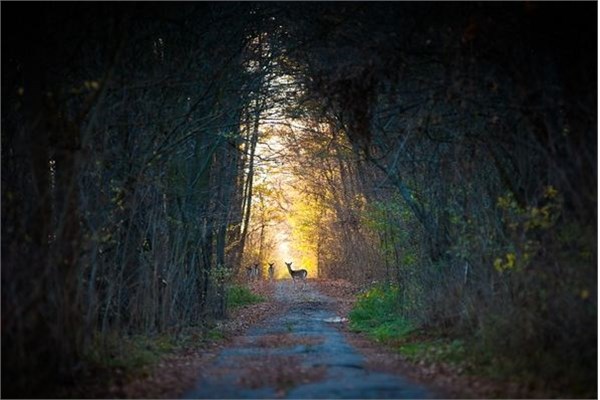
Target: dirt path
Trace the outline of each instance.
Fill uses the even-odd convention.
[[[295,288],[290,281],[277,281],[275,291],[275,297],[285,311],[270,318],[248,331],[219,353],[211,365],[204,369],[195,386],[183,394],[183,398],[429,398],[435,396],[431,392],[398,376],[369,370],[362,356],[345,339],[335,321],[337,316],[331,310],[332,300],[317,291],[311,283],[302,288]]]

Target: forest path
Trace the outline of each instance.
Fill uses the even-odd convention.
[[[336,322],[329,322],[337,317],[331,310],[333,300],[322,294],[309,282],[303,289],[300,284],[296,288],[290,280],[275,281],[275,298],[284,311],[279,315],[271,317],[234,340],[231,346],[221,351],[211,366],[204,371],[194,387],[185,393],[183,398],[428,398],[434,395],[428,391],[398,376],[368,370],[362,357],[355,348],[347,343]]]

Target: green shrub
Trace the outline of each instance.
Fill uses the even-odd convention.
[[[175,349],[177,345],[171,337],[163,335],[153,337],[141,335],[129,336],[120,336],[116,334],[109,334],[107,335],[98,335],[94,338],[93,343],[86,355],[86,358],[90,364],[98,368],[106,369],[120,369],[127,374],[135,371],[147,366],[151,366],[159,360],[162,355]]]
[[[389,286],[390,287],[374,287],[365,293],[360,295],[353,309],[350,313],[350,328],[355,331],[367,333],[370,336],[379,341],[387,341],[401,338],[406,336],[414,330],[414,325],[400,314],[398,288]]]
[[[350,328],[355,331],[365,333],[377,341],[388,342],[397,341],[394,345],[398,352],[411,361],[442,362],[456,365],[467,366],[468,355],[467,348],[462,340],[451,340],[447,338],[436,338],[420,335],[415,336],[416,326],[409,320],[402,316],[398,287],[375,287],[360,296],[355,304],[353,309],[350,313]]]
[[[411,361],[419,361],[423,360],[431,363],[442,362],[454,365],[461,365],[465,366],[470,363],[470,355],[464,341],[457,339],[453,340],[439,338],[417,341],[401,344],[398,348],[398,352]]]
[[[261,296],[254,293],[251,290],[244,286],[238,285],[233,285],[228,287],[227,294],[227,303],[230,308],[235,308],[247,305],[263,302],[265,299]]]

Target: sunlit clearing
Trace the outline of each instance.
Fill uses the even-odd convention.
[[[306,218],[315,214],[315,210],[308,205],[305,200],[306,183],[297,165],[298,147],[295,134],[309,128],[306,121],[288,118],[285,113],[285,105],[300,89],[295,86],[292,77],[284,75],[272,78],[271,84],[280,87],[272,92],[278,95],[270,99],[267,109],[262,111],[259,127],[259,139],[256,145],[256,161],[254,171],[254,183],[250,227],[245,249],[245,262],[252,263],[257,262],[264,266],[274,262],[274,278],[279,279],[291,279],[290,274],[284,262],[291,262],[294,270],[307,269],[309,278],[317,277],[317,260],[315,227],[306,230],[306,224],[314,225],[314,218]],[[280,90],[287,85],[289,90]]]
[[[276,237],[277,242],[276,251],[276,270],[275,275],[276,279],[283,279],[290,278],[290,276],[285,265],[285,262],[290,262],[292,259],[290,248],[289,236],[287,232],[279,231]]]

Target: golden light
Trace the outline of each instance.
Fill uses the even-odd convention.
[[[302,188],[304,184],[301,177],[295,175],[288,164],[290,157],[294,157],[294,149],[289,149],[289,135],[294,136],[296,130],[308,129],[302,121],[288,119],[278,100],[274,101],[268,110],[263,112],[259,127],[260,136],[256,148],[257,161],[254,172],[254,183],[261,185],[260,200],[262,208],[253,210],[250,225],[257,227],[253,230],[260,233],[254,247],[259,249],[261,263],[275,263],[275,279],[292,279],[284,262],[293,262],[292,269],[306,269],[310,278],[316,277],[317,270],[317,255],[312,246],[307,246],[306,241],[307,231],[299,228],[298,222],[306,208],[302,200]],[[280,86],[290,85],[293,80],[287,76],[280,76],[273,81]],[[309,241],[314,241],[315,235],[310,235]],[[253,206],[258,202],[253,199]]]
[[[284,231],[279,231],[276,236],[277,245],[276,248],[276,271],[275,275],[276,279],[284,279],[291,278],[284,263],[289,262],[293,260],[290,249],[290,241],[289,234]]]

